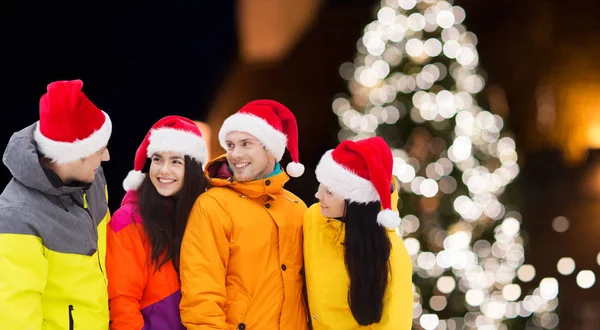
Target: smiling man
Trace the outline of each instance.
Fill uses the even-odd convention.
[[[107,284],[104,272],[106,237],[106,226],[109,216],[104,175],[100,163],[110,159],[107,145],[112,129],[110,117],[94,105],[81,90],[83,85],[81,80],[53,82],[47,86],[47,93],[40,98],[40,120],[12,135],[3,156],[3,161],[13,177],[0,196],[0,329],[107,329],[109,322]]]
[[[219,141],[228,153],[208,163],[205,170],[206,177],[212,187],[198,199],[190,214],[181,249],[181,279],[182,285],[181,318],[188,330],[201,329],[307,329],[306,307],[303,298],[302,224],[306,206],[298,197],[283,188],[289,177],[278,164],[287,148],[293,161],[287,167],[288,175],[295,177],[302,175],[304,168],[298,161],[298,135],[295,117],[287,107],[272,100],[257,100],[247,104],[224,122],[219,133]]]

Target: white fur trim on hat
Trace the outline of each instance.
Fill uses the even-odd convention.
[[[377,223],[382,226],[389,229],[393,229],[397,228],[400,224],[400,218],[398,212],[392,211],[394,210],[385,209],[381,211],[380,211],[377,216]]]
[[[140,171],[131,170],[128,174],[123,182],[123,187],[125,191],[134,190],[134,191],[138,189],[142,183],[145,178],[146,175]]]
[[[227,151],[227,147],[225,142],[227,134],[236,131],[248,133],[261,141],[265,148],[273,154],[277,161],[281,161],[287,145],[287,138],[285,134],[279,131],[274,128],[264,120],[259,117],[253,115],[241,113],[236,113],[225,120],[219,132],[219,141],[221,146]]]
[[[202,137],[186,131],[177,129],[163,127],[152,130],[149,139],[149,144],[147,150],[147,157],[150,158],[154,153],[161,152],[178,152],[191,157],[198,161],[203,165],[206,165],[208,159],[206,143]]]
[[[374,185],[369,181],[359,176],[348,169],[335,162],[332,157],[332,149],[324,154],[316,168],[316,176],[318,181],[330,190],[340,196],[351,201],[361,203],[367,203],[376,201],[380,201],[379,195]]]
[[[112,124],[108,115],[104,111],[105,120],[102,126],[85,139],[69,142],[55,141],[45,136],[41,133],[38,120],[34,133],[34,139],[37,143],[39,149],[44,156],[59,164],[65,164],[83,158],[88,157],[107,145],[111,135],[112,129]]]

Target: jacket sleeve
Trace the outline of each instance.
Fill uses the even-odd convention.
[[[382,330],[387,329],[410,330],[412,327],[413,313],[413,304],[414,298],[412,282],[412,262],[404,244],[401,238],[393,231],[388,231],[392,245],[392,250],[390,259],[391,275],[384,299],[384,308],[381,322],[376,325],[373,329]]]
[[[107,228],[107,244],[106,267],[107,272],[110,315],[110,330],[128,329],[143,329],[144,321],[141,311],[140,301],[147,283],[148,273],[148,265],[146,251],[138,228],[139,224],[133,223],[131,213],[121,209],[116,212]]]
[[[111,219],[111,213],[109,208],[107,207],[106,213],[101,222],[97,227],[98,233],[98,250],[100,253],[101,263],[102,269],[106,270],[106,266],[107,238],[107,230],[108,224]],[[108,190],[107,185],[104,185],[104,192],[106,200],[108,206]]]
[[[229,231],[223,224],[228,216],[213,198],[202,195],[192,208],[181,246],[181,273],[182,295],[180,310],[182,321],[188,330],[213,329],[228,329],[224,308],[226,300],[226,272],[229,260]]]
[[[42,239],[33,233],[31,228],[23,223],[13,227],[11,212],[3,209],[0,221],[0,329],[42,329],[42,313],[41,296],[46,286],[47,278],[48,264],[44,254]]]

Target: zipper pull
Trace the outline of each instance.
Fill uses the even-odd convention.
[[[73,305],[69,305],[68,307],[69,313],[69,330],[73,330],[74,328],[74,323],[73,314],[74,309]]]
[[[87,200],[87,196],[85,192],[83,194],[83,208],[86,209],[88,208]]]

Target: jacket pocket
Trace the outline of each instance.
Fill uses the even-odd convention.
[[[243,322],[247,312],[248,307],[250,304],[251,298],[246,294],[240,291],[238,291],[235,295],[231,302],[228,306],[226,313],[226,318],[228,323],[238,324]]]
[[[69,325],[69,330],[74,330],[74,326],[73,313],[74,308],[73,305],[69,305],[68,307]]]

